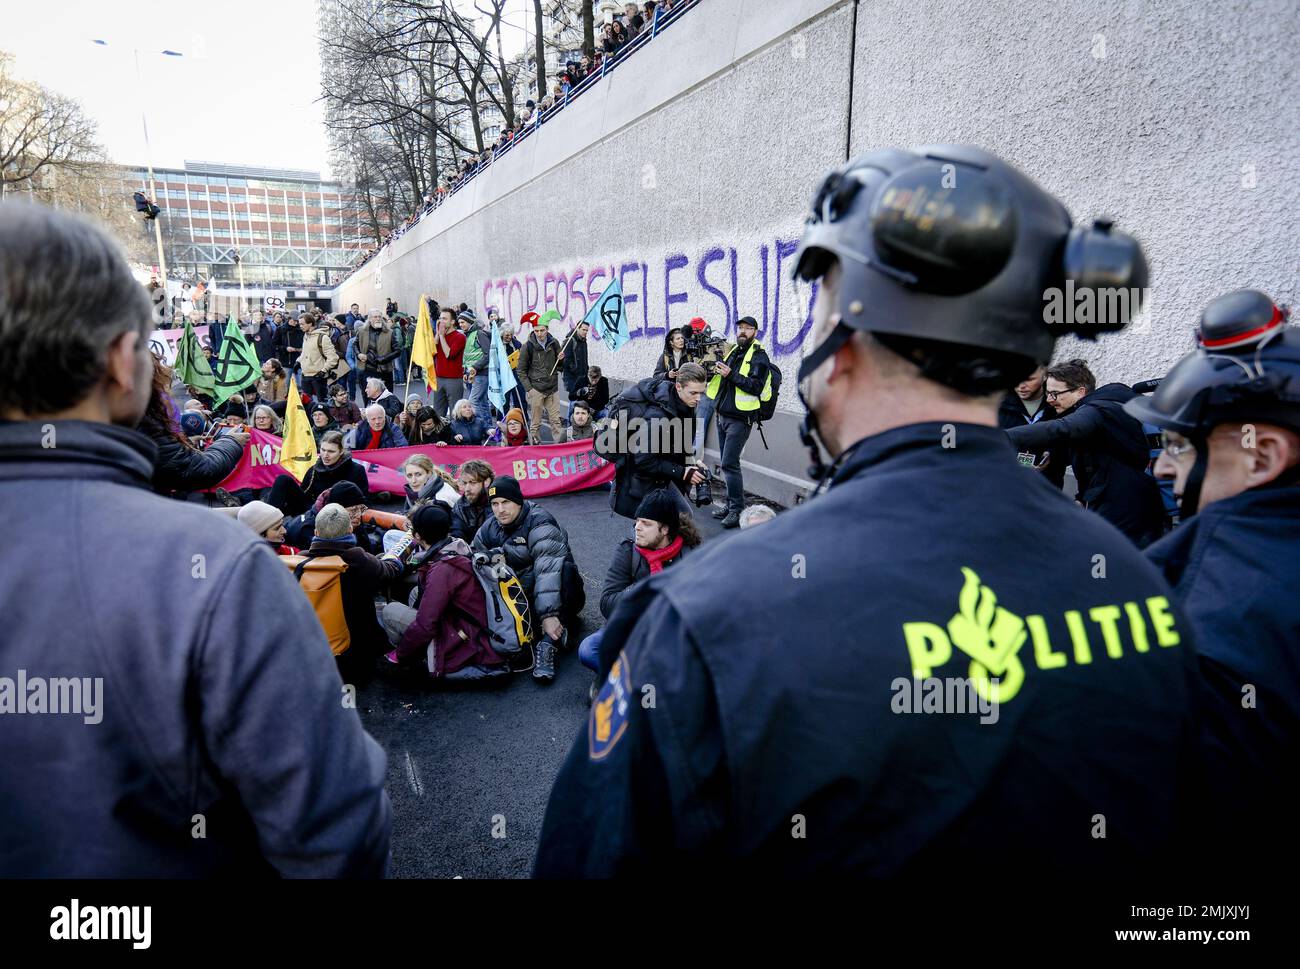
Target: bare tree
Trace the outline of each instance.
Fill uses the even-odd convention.
[[[537,93],[539,100],[546,95],[546,82],[544,28],[542,0],[533,0],[535,19],[535,49],[534,54],[536,61],[536,81]]]
[[[13,56],[0,51],[0,196],[10,190],[36,184],[43,175],[55,169],[73,170],[99,155],[95,123],[85,115],[79,103],[38,85],[21,81],[12,75]]]

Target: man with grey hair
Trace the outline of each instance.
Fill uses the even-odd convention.
[[[412,547],[413,539],[409,534],[392,550],[378,557],[358,545],[353,533],[355,524],[350,510],[337,503],[328,503],[318,512],[315,519],[315,536],[305,554],[309,559],[337,555],[347,566],[340,579],[343,608],[352,643],[341,662],[348,672],[364,676],[378,656],[389,649],[387,637],[376,615],[374,598],[403,572],[405,557]]]
[[[384,790],[385,754],[363,729],[356,710],[340,702],[341,685],[327,641],[306,597],[262,539],[235,521],[150,492],[156,446],[134,429],[149,403],[154,362],[148,350],[151,304],[114,243],[88,220],[36,206],[0,203],[0,493],[0,504],[48,523],[44,532],[17,530],[0,553],[0,606],[6,618],[2,665],[38,677],[87,677],[107,683],[100,723],[92,730],[72,717],[8,717],[0,737],[3,789],[0,805],[0,869],[12,876],[39,878],[178,878],[278,874],[288,877],[380,876],[386,869],[392,810]],[[101,556],[130,549],[130,576],[114,566],[67,569],[48,556],[51,547],[77,548]]]
[[[383,406],[378,403],[373,403],[364,409],[365,422],[357,425],[351,433],[352,437],[351,449],[360,451],[380,448],[407,447],[407,441],[400,427],[391,419]]]
[[[776,512],[768,505],[756,504],[745,508],[740,515],[739,522],[739,527],[743,530],[776,518]]]
[[[378,404],[384,409],[390,418],[395,420],[401,412],[403,406],[401,400],[391,393],[383,381],[377,377],[368,377],[365,384],[365,397],[372,404]]]
[[[402,351],[402,341],[400,333],[382,311],[372,307],[368,312],[366,323],[356,328],[356,349],[358,362],[365,377],[379,379],[390,392],[393,386],[395,361]]]

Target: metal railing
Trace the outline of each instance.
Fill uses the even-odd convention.
[[[417,226],[427,216],[446,202],[475,178],[489,169],[495,161],[506,155],[574,100],[591,89],[626,61],[628,55],[643,47],[702,0],[682,0],[665,14],[657,5],[652,19],[636,36],[612,54],[604,54],[599,69],[595,69],[564,93],[561,99],[545,110],[539,103],[533,115],[506,144],[496,149],[485,149],[492,153],[487,161],[477,163],[456,176],[455,184],[439,194],[419,212],[415,219],[394,229],[377,248],[367,253],[337,285],[343,285],[356,272],[395,241]]]

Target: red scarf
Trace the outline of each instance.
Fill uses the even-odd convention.
[[[517,435],[513,435],[506,430],[505,434],[506,441],[508,446],[525,446],[529,442],[526,428]]]
[[[656,550],[643,548],[635,545],[637,551],[648,561],[651,574],[655,574],[662,571],[665,562],[671,560],[681,551],[683,544],[682,536],[678,536],[665,548]]]

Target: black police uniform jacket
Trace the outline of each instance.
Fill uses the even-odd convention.
[[[1195,670],[1189,638],[1157,570],[1110,524],[1077,508],[1031,470],[1019,466],[1002,430],[984,426],[919,424],[888,431],[858,443],[826,494],[759,527],[714,544],[624,593],[604,635],[618,656],[553,786],[534,869],[541,877],[707,873],[921,875],[939,872],[1112,872],[1148,863],[1167,849],[1193,734],[1189,694]],[[973,678],[998,703],[996,724],[976,714],[928,713],[916,693],[948,678]]]
[[[1145,552],[1163,572],[1195,633],[1203,685],[1202,752],[1208,776],[1209,804],[1200,812],[1205,821],[1217,820],[1226,828],[1222,838],[1207,834],[1202,849],[1220,845],[1231,853],[1224,861],[1240,876],[1243,868],[1267,855],[1272,864],[1295,858],[1298,852],[1290,791],[1300,737],[1300,517],[1300,484],[1293,481],[1254,489],[1211,503]],[[1262,840],[1256,851],[1248,848],[1246,839],[1254,834]]]
[[[1145,472],[1150,461],[1150,448],[1141,423],[1124,412],[1122,405],[1137,394],[1128,386],[1118,383],[1102,386],[1085,396],[1078,405],[1056,419],[1006,431],[1017,448],[1040,451],[1068,445],[1081,499],[1088,509],[1097,512],[1131,538],[1139,547],[1144,547],[1162,535],[1165,515],[1163,501],[1155,479]]]

